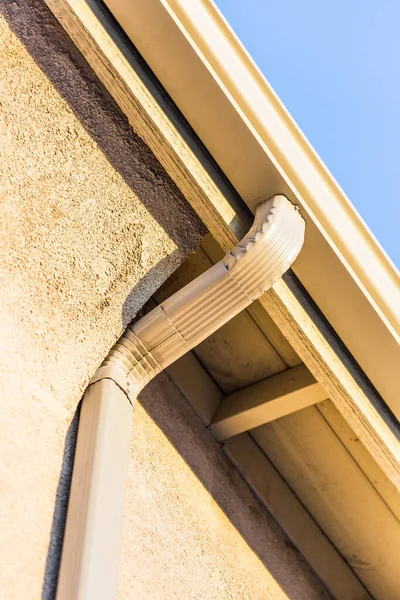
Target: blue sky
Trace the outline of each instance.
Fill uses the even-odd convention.
[[[400,0],[273,0],[216,0],[218,6],[314,147],[393,261],[400,267],[400,209],[398,181],[400,176]]]

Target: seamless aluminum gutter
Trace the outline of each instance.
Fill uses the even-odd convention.
[[[303,252],[294,267],[295,273],[394,413],[400,415],[397,372],[400,361],[400,294],[398,273],[319,158],[309,144],[214,5],[207,0],[105,0],[107,5],[207,148],[252,211],[260,198],[282,192],[300,206],[307,223],[307,235]],[[384,199],[377,199],[377,211],[384,205]]]

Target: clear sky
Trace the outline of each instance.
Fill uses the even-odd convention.
[[[296,121],[393,261],[400,267],[400,208],[399,189],[400,167],[400,0],[216,0],[218,6]]]

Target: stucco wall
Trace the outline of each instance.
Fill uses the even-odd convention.
[[[54,19],[40,1],[19,3],[0,0],[2,16],[0,23],[0,172],[1,176],[0,323],[0,382],[1,398],[0,439],[0,598],[23,600],[54,597],[66,509],[77,420],[74,416],[85,385],[112,344],[145,301],[198,243],[204,230],[182,197],[142,141],[138,139]],[[143,407],[136,412],[129,481],[119,597],[124,599],[193,598],[320,598],[325,594],[271,519],[263,511],[168,378],[164,375],[143,395]]]
[[[193,212],[142,141],[136,136],[49,12],[38,2],[17,4],[1,1],[3,16],[0,22],[0,161],[1,185],[0,313],[1,333],[0,504],[1,516],[0,545],[0,598],[39,598],[42,587],[55,501],[67,430],[86,384],[112,344],[148,297],[198,244],[203,230]]]

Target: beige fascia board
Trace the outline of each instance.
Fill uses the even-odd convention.
[[[279,191],[300,205],[307,224],[307,236],[301,255],[293,270],[392,411],[400,415],[397,380],[394,375],[400,362],[399,325],[400,294],[397,271],[364,224],[344,194],[313,150],[212,2],[176,0],[105,0],[107,4],[172,98],[252,211],[259,196],[267,197]]]
[[[137,322],[128,327],[94,375],[84,395],[79,423],[78,435],[57,593],[57,600],[109,600],[116,596],[119,555],[122,537],[123,511],[129,455],[132,406],[141,390],[158,374],[236,315],[273,285],[288,270],[300,251],[304,241],[305,224],[297,208],[281,195],[261,203],[256,211],[254,222],[246,237],[218,263],[159,305]]]

